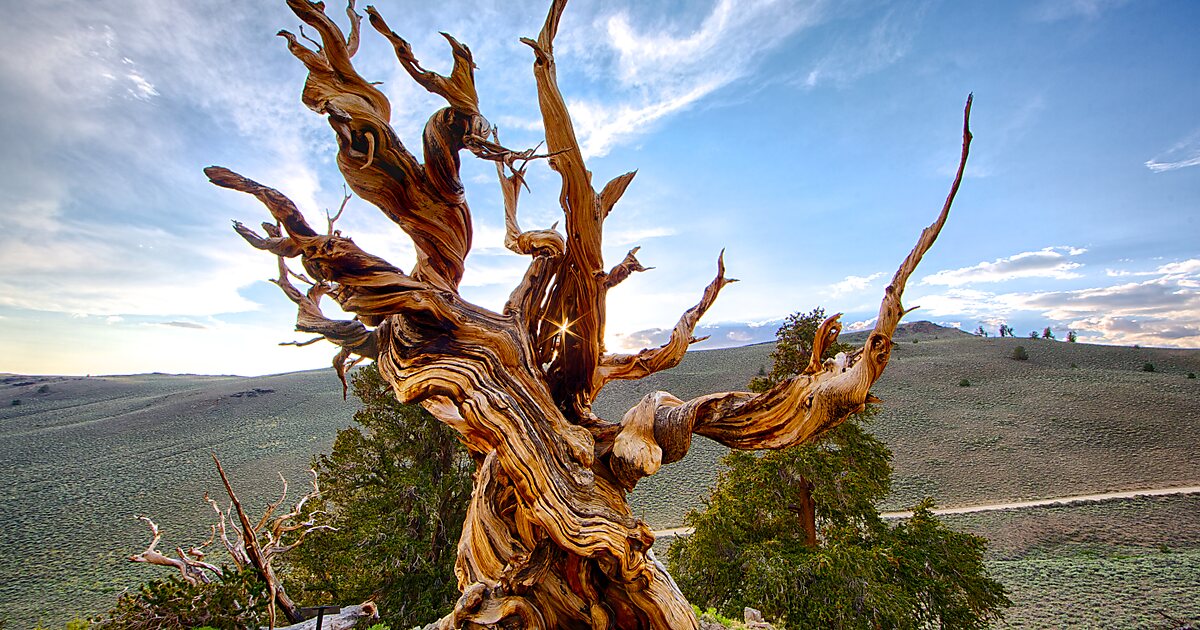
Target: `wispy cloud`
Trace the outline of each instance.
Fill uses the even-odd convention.
[[[763,0],[739,3],[732,0],[719,0],[695,28],[688,29],[679,23],[651,23],[633,18],[627,8],[597,19],[591,32],[568,46],[607,71],[615,89],[603,98],[574,97],[568,100],[585,155],[604,156],[616,145],[647,132],[656,122],[690,107],[716,91],[752,73],[758,61],[794,33],[818,20],[819,3],[793,0]]]
[[[772,341],[776,339],[776,332],[783,320],[773,320],[769,322],[752,323],[742,322],[722,322],[710,324],[700,324],[695,331],[695,337],[708,337],[710,338],[691,347],[699,350],[741,346]],[[607,342],[609,349],[616,352],[635,352],[641,349],[660,346],[669,340],[673,329],[667,328],[652,328],[633,332],[611,335]]]
[[[14,9],[0,27],[0,97],[16,109],[38,115],[6,118],[0,126],[11,150],[0,156],[0,204],[13,210],[0,215],[0,256],[7,272],[0,280],[0,304],[21,309],[119,315],[207,314],[253,310],[258,306],[237,291],[271,274],[271,260],[246,250],[220,251],[227,245],[235,246],[225,219],[239,210],[211,212],[213,203],[202,195],[229,200],[229,207],[248,209],[250,222],[266,213],[255,202],[205,186],[200,169],[205,160],[228,154],[213,138],[240,134],[253,140],[253,151],[235,168],[285,191],[307,210],[316,210],[320,185],[310,158],[313,135],[322,122],[296,103],[295,76],[282,71],[299,67],[271,37],[271,13],[234,4],[222,10],[220,34],[215,36],[209,7],[128,0],[120,3],[77,3],[70,7],[29,4]],[[229,54],[230,50],[261,50],[263,41],[276,48],[278,55]]]
[[[874,26],[836,44],[834,48],[813,65],[804,76],[802,83],[808,89],[827,83],[843,85],[892,65],[908,54],[919,23],[927,7],[927,3],[912,3],[895,6],[875,22]]]
[[[846,276],[843,280],[828,286],[827,293],[830,297],[837,297],[848,294],[856,293],[864,290],[875,280],[883,276],[883,272],[877,272],[867,276],[858,276],[852,275]]]
[[[1036,278],[1073,279],[1081,276],[1074,271],[1083,265],[1068,259],[1086,253],[1085,249],[1064,246],[1044,248],[1038,251],[1024,252],[996,260],[958,269],[943,270],[923,278],[920,284],[956,286],[978,283],[1002,282],[1022,278]]]
[[[671,236],[677,233],[674,228],[666,226],[644,226],[615,230],[605,236],[609,245],[620,246],[639,244],[649,239]]]
[[[1144,165],[1152,171],[1158,173],[1176,170],[1183,168],[1200,165],[1200,130],[1197,130],[1162,153],[1145,162]]]
[[[202,330],[206,330],[208,327],[204,325],[188,321],[167,321],[165,322],[159,322],[158,325],[180,328]]]
[[[1200,258],[1162,264],[1155,271],[1124,274],[1150,277],[1143,281],[1063,291],[997,293],[957,287],[940,294],[919,297],[922,311],[933,316],[967,316],[992,325],[1024,314],[1032,314],[1087,334],[1088,340],[1126,344],[1139,343],[1156,345],[1200,347],[1200,336],[1194,334],[1200,324]]]
[[[1128,0],[1043,0],[1033,8],[1032,16],[1035,20],[1049,22],[1076,18],[1095,19],[1105,12],[1128,3]]]

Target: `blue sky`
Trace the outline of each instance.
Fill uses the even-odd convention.
[[[658,343],[712,277],[722,247],[731,276],[737,278],[701,323],[707,348],[769,340],[782,316],[819,305],[855,324],[873,317],[885,282],[940,207],[957,162],[963,99],[975,92],[974,143],[969,170],[948,225],[910,284],[905,304],[923,307],[909,317],[992,331],[1005,321],[1021,334],[1050,325],[1061,338],[1071,329],[1085,342],[1200,347],[1200,47],[1195,36],[1200,7],[1196,2],[825,2],[801,0],[642,2],[572,0],[555,48],[561,85],[597,181],[637,168],[639,174],[606,225],[606,256],[613,263],[635,244],[650,272],[636,275],[609,296],[608,337],[611,350]],[[286,192],[316,222],[342,199],[331,129],[298,101],[304,73],[274,32],[299,25],[282,2],[116,0],[9,4],[0,23],[0,94],[9,111],[0,121],[0,371],[61,374],[163,372],[257,374],[327,366],[332,347],[278,347],[295,338],[291,305],[266,279],[274,274],[273,258],[248,248],[230,229],[230,218],[254,224],[268,216],[257,201],[207,184],[201,168],[221,164]],[[528,49],[517,38],[537,35],[546,2],[379,2],[378,7],[427,67],[445,72],[451,58],[438,30],[450,32],[474,50],[483,111],[509,146],[533,146],[541,137]],[[492,165],[467,159],[464,171],[477,234],[462,292],[473,301],[498,309],[528,262],[504,250],[501,200]],[[364,76],[380,81],[393,103],[393,126],[411,148],[438,102],[404,76],[383,39],[367,28],[355,63]],[[338,226],[365,248],[407,269],[414,254],[406,236],[365,202],[354,199]],[[542,164],[532,167],[519,218],[527,230],[559,220],[557,176]]]

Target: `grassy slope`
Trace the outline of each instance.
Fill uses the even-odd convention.
[[[276,490],[275,470],[298,483],[312,454],[328,450],[337,429],[348,424],[356,404],[341,401],[340,386],[330,370],[254,378],[174,376],[80,378],[0,376],[0,473],[8,481],[0,492],[0,508],[10,521],[0,532],[0,618],[8,615],[17,628],[33,623],[16,612],[23,606],[41,606],[48,621],[62,618],[51,611],[61,606],[82,613],[107,607],[120,589],[158,574],[158,569],[126,563],[124,557],[143,548],[147,538],[133,514],[151,514],[166,530],[164,547],[195,542],[210,514],[200,498],[205,490],[220,492],[207,452],[214,448],[255,510]],[[900,508],[929,493],[945,506],[1144,487],[1200,483],[1193,446],[1200,442],[1200,380],[1184,380],[1185,371],[1200,372],[1200,352],[1106,347],[1019,339],[980,339],[944,328],[898,335],[893,361],[875,393],[885,400],[884,411],[871,427],[895,450],[895,491],[883,507]],[[689,354],[678,368],[641,381],[611,384],[596,406],[600,416],[615,419],[647,392],[663,389],[683,398],[741,387],[761,368],[770,368],[770,344]],[[636,513],[658,528],[678,524],[712,486],[723,447],[698,437],[686,459],[641,482],[631,498]],[[1073,558],[1073,552],[1045,558],[997,557],[999,575],[1025,579],[1039,571],[1037,562]],[[1018,518],[999,530],[989,530],[998,540],[1027,527]],[[1014,346],[1025,345],[1031,358],[1023,363],[1008,358]],[[1166,559],[1136,559],[1155,571],[1157,561],[1184,562],[1183,552]],[[1197,575],[1194,557],[1188,566],[1162,565]],[[1155,374],[1138,371],[1147,360],[1156,365]],[[276,391],[235,397],[256,388]],[[973,386],[957,386],[966,377]]]
[[[1002,626],[1016,628],[1111,627],[1115,628],[1168,627],[1160,611],[1179,619],[1200,620],[1200,533],[1200,495],[1178,495],[950,516],[943,517],[950,526],[989,538],[988,565],[991,574],[1007,586],[1014,604]]]
[[[0,512],[7,522],[0,529],[0,618],[10,617],[14,629],[33,625],[27,608],[44,611],[44,620],[63,622],[64,610],[84,614],[110,607],[120,590],[164,573],[164,569],[129,563],[124,558],[145,548],[149,540],[145,527],[133,519],[138,513],[152,516],[165,531],[161,552],[202,542],[213,514],[202,498],[205,491],[224,496],[208,452],[218,453],[247,506],[257,512],[280,487],[275,471],[282,472],[296,487],[303,483],[311,455],[329,450],[336,429],[349,424],[355,404],[342,402],[340,384],[330,370],[254,378],[144,375],[116,377],[0,377],[0,445],[5,455],[0,461]],[[36,393],[45,384],[50,392]]]
[[[1200,444],[1200,379],[1185,379],[1186,372],[1200,372],[1200,351],[1125,348],[1024,339],[979,338],[945,330],[899,337],[887,373],[873,391],[885,401],[880,415],[868,427],[894,449],[893,494],[884,502],[883,509],[905,509],[927,494],[943,505],[964,505],[1200,483],[1200,468],[1195,467],[1196,444]],[[610,385],[598,406],[602,416],[615,418],[647,392],[663,389],[683,398],[745,384],[761,366],[770,366],[770,344],[728,350],[690,353],[678,368],[640,381]],[[636,510],[655,527],[676,526],[712,485],[724,447],[698,437],[686,459],[641,482],[631,498]],[[1021,362],[1009,358],[1016,345],[1026,346],[1030,359]],[[1155,373],[1139,371],[1148,360],[1156,365]],[[968,388],[958,386],[963,377],[972,382]]]

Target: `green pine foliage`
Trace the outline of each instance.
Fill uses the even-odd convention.
[[[453,571],[457,545],[470,495],[473,464],[454,432],[419,407],[399,403],[373,363],[355,372],[351,380],[355,394],[365,405],[355,416],[356,425],[339,431],[331,454],[318,457],[315,463],[323,498],[313,509],[328,509],[335,531],[315,532],[286,557],[285,581],[290,595],[303,605],[350,604],[371,600],[380,605],[381,621],[393,627],[411,627],[439,618],[451,609],[459,594]]]
[[[750,381],[750,390],[758,392],[765,391],[775,384],[801,371],[808,364],[816,331],[825,318],[824,308],[818,307],[807,313],[794,313],[787,318],[777,333],[777,344],[772,353],[773,365],[771,370],[765,377],[759,376]],[[829,358],[840,352],[846,352],[853,349],[850,345],[838,342],[828,348],[823,358]]]
[[[254,569],[239,571],[227,567],[221,580],[207,584],[191,585],[177,575],[156,579],[120,596],[114,608],[93,620],[89,627],[93,630],[187,630],[203,627],[230,629],[266,627],[269,621],[268,604],[270,596],[266,585]]]
[[[685,520],[695,533],[677,540],[668,551],[668,566],[684,594],[695,604],[735,617],[748,605],[792,628],[983,628],[999,616],[1010,603],[1001,584],[987,577],[983,562],[985,539],[947,529],[932,513],[929,499],[918,505],[912,518],[892,526],[881,518],[875,506],[890,491],[891,451],[862,427],[876,412],[870,408],[813,443],[763,454],[733,451],[723,460],[726,466],[704,508],[692,511]],[[751,384],[760,390],[806,366],[812,335],[824,315],[820,308],[809,313],[793,315],[779,332],[775,366],[768,378]],[[799,514],[806,482],[815,504],[819,536],[816,548],[807,545]],[[806,340],[800,326],[809,330]]]

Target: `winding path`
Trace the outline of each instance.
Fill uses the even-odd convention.
[[[968,513],[1037,507],[1053,505],[1062,505],[1080,502],[1096,502],[1117,499],[1125,499],[1146,496],[1156,496],[1200,493],[1200,485],[1171,487],[1080,495],[1043,499],[934,509],[933,513],[939,515]],[[693,529],[689,527],[678,527],[654,531],[656,538],[670,538],[689,535]],[[884,519],[899,519],[911,517],[913,513],[909,511],[894,511],[880,513]]]

